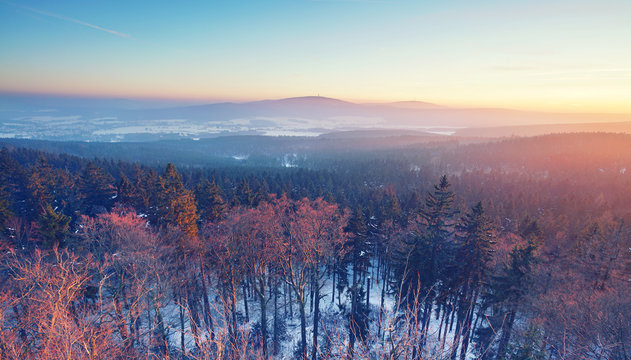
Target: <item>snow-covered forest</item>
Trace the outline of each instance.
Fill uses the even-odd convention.
[[[631,353],[631,242],[628,225],[631,208],[627,152],[631,144],[629,136],[597,134],[589,135],[558,135],[461,146],[435,144],[403,151],[400,160],[392,160],[389,153],[341,154],[309,169],[202,168],[172,165],[144,165],[96,158],[90,159],[10,147],[0,151],[0,358],[5,359],[599,359],[628,359]],[[603,145],[599,152],[580,148],[588,140],[591,150]]]

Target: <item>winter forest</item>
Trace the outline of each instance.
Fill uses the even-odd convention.
[[[147,159],[131,162],[112,158],[109,152],[83,158],[59,149],[46,151],[4,143],[0,157],[0,359],[490,359],[629,359],[631,355],[631,198],[631,135],[601,134],[551,135],[493,141],[431,142],[389,150],[338,151],[308,158],[308,165],[294,167],[193,165],[185,161],[169,163]]]

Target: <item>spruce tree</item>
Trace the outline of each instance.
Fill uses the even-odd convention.
[[[487,276],[488,270],[488,264],[492,256],[494,240],[491,221],[486,216],[481,202],[478,202],[461,220],[457,227],[456,243],[457,249],[455,263],[454,282],[450,285],[455,286],[455,282],[459,283],[457,307],[456,311],[457,321],[452,354],[452,359],[455,358],[459,340],[462,334],[461,352],[460,357],[464,360],[468,349],[475,310],[480,292],[480,287]]]
[[[349,256],[352,267],[352,284],[349,290],[351,305],[349,317],[349,333],[350,338],[349,345],[350,353],[352,354],[356,340],[366,340],[368,328],[368,310],[365,305],[366,290],[364,288],[364,279],[370,265],[370,251],[371,249],[365,217],[361,208],[357,208],[353,213],[345,230],[349,235],[349,239],[350,251]]]
[[[204,221],[216,222],[222,218],[226,210],[226,205],[223,198],[221,188],[216,183],[213,176],[211,183],[208,179],[205,179],[196,186],[195,195],[197,202],[197,206],[199,211],[200,219]]]
[[[80,191],[83,197],[83,207],[87,215],[93,215],[97,213],[99,207],[109,209],[116,194],[116,190],[113,185],[113,178],[92,162],[89,162],[84,169],[80,178]]]
[[[124,173],[121,173],[121,177],[120,181],[116,184],[117,192],[117,202],[128,206],[134,207],[140,202],[139,199],[138,189],[135,187]]]
[[[189,237],[196,237],[198,233],[197,220],[198,220],[197,207],[193,193],[184,187],[180,174],[178,173],[173,164],[169,163],[162,177],[160,177],[158,182],[160,189],[158,196],[159,201],[158,212],[160,216],[159,221],[164,225],[170,224],[177,227]]]
[[[54,202],[54,192],[55,188],[54,173],[52,168],[42,156],[37,165],[32,168],[28,180],[28,189],[30,193],[29,199],[30,207],[29,212],[32,216],[44,213],[46,205]]]
[[[400,297],[401,303],[407,306],[409,311],[415,311],[415,315],[421,324],[421,332],[425,331],[428,327],[433,304],[437,293],[436,288],[440,288],[450,275],[450,260],[453,256],[453,243],[449,241],[454,231],[453,217],[458,213],[454,208],[454,199],[455,195],[450,189],[450,185],[446,176],[442,176],[438,185],[434,185],[434,191],[427,194],[424,207],[417,218],[416,229],[408,238],[403,241],[403,247],[395,255],[395,272],[396,288],[401,290]]]
[[[43,213],[39,217],[37,221],[37,228],[39,237],[42,242],[43,247],[49,249],[58,246],[63,246],[63,242],[69,234],[69,228],[70,218],[60,212],[55,211],[50,204],[45,204]]]
[[[20,165],[10,154],[6,148],[2,148],[0,151],[0,186],[4,188],[6,199],[11,205],[12,211],[19,216],[26,217],[31,211],[27,208],[29,192],[27,188],[28,182],[23,169]]]
[[[248,180],[244,177],[235,190],[233,201],[233,206],[253,207],[255,197],[252,191]]]
[[[499,274],[490,277],[486,292],[483,298],[483,305],[485,309],[493,306],[494,312],[492,321],[495,333],[501,328],[499,342],[497,350],[496,359],[504,359],[506,354],[517,313],[524,297],[529,293],[532,283],[532,267],[536,260],[536,252],[540,244],[541,232],[536,222],[526,218],[519,226],[519,232],[526,245],[516,245],[510,253],[508,263],[503,266]],[[488,342],[478,345],[482,348],[489,348]]]
[[[0,232],[5,231],[4,227],[9,218],[13,215],[10,205],[10,195],[6,188],[4,184],[0,183]]]

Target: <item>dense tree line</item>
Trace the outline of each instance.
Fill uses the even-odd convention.
[[[581,171],[579,164],[560,165],[544,174],[544,166],[535,173],[528,158],[523,168],[488,153],[472,160],[484,148],[509,144],[472,145],[468,160],[452,160],[447,149],[440,159],[399,159],[331,160],[331,169],[222,169],[154,167],[130,163],[56,155],[25,149],[0,151],[0,221],[3,227],[0,281],[0,358],[265,358],[286,356],[300,358],[465,358],[470,354],[483,359],[628,359],[630,351],[631,245],[625,220],[631,214],[622,163],[613,150],[599,158],[600,163],[611,160],[611,168]],[[523,140],[513,141],[518,150]]]

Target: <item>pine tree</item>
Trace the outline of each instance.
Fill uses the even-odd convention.
[[[28,181],[28,187],[30,194],[29,198],[31,214],[41,214],[45,212],[46,205],[54,202],[54,192],[55,188],[54,173],[52,168],[42,156],[37,165],[32,168]]]
[[[160,187],[158,213],[160,216],[160,222],[165,225],[168,224],[176,226],[189,237],[196,237],[198,234],[197,220],[199,219],[197,212],[196,202],[193,193],[185,188],[180,175],[175,168],[173,164],[169,163],[162,177],[160,177],[158,183]]]
[[[509,346],[506,358],[508,360],[543,360],[548,358],[545,350],[545,346],[542,340],[542,335],[539,330],[531,326],[518,344],[514,346]]]
[[[54,210],[50,204],[46,204],[44,207],[44,211],[37,220],[38,229],[38,233],[44,247],[47,248],[52,248],[58,246],[62,246],[65,239],[69,234],[69,228],[70,218],[63,214]]]
[[[253,207],[255,198],[250,186],[248,180],[244,177],[235,190],[233,201],[233,206]]]
[[[349,252],[352,268],[352,284],[349,290],[351,305],[349,317],[349,332],[350,336],[349,347],[349,354],[353,353],[356,340],[366,340],[368,328],[368,309],[366,308],[364,299],[366,295],[363,279],[367,272],[370,265],[370,252],[371,248],[368,235],[368,230],[365,217],[361,208],[357,208],[353,213],[345,230],[349,234],[350,254]]]
[[[125,205],[130,206],[135,208],[140,201],[139,197],[138,190],[131,182],[124,173],[121,173],[121,177],[120,181],[116,184],[117,192],[117,196],[116,200],[120,203]]]
[[[93,215],[99,212],[98,208],[102,207],[106,209],[110,209],[114,197],[116,194],[116,190],[113,185],[113,179],[110,175],[105,173],[100,167],[96,166],[93,162],[89,162],[84,169],[80,178],[80,190],[83,196],[83,206],[87,215]]]
[[[195,190],[195,195],[200,216],[203,221],[215,222],[221,220],[226,210],[226,205],[222,196],[222,192],[220,188],[216,183],[214,177],[213,177],[211,182],[206,179],[200,183],[198,185]]]
[[[0,232],[5,231],[4,227],[9,218],[13,215],[10,204],[10,195],[6,188],[4,184],[0,183]]]
[[[29,192],[27,188],[28,182],[23,169],[17,161],[11,156],[6,148],[2,148],[0,151],[0,186],[4,188],[6,199],[11,205],[12,211],[16,213],[16,215],[24,217],[31,211],[27,208],[28,202],[28,198]]]
[[[269,193],[269,188],[267,183],[264,178],[259,182],[256,183],[258,183],[252,199],[252,206],[254,207],[258,206],[261,202],[268,202],[270,198]]]
[[[419,214],[417,221],[417,229],[410,237],[403,241],[403,249],[394,254],[395,260],[395,274],[396,288],[401,290],[400,301],[407,306],[409,311],[415,310],[417,319],[421,322],[421,332],[425,331],[428,327],[433,304],[437,293],[436,288],[447,282],[450,275],[450,260],[453,256],[453,244],[449,241],[454,231],[453,217],[458,213],[453,207],[455,194],[449,189],[450,185],[446,176],[442,176],[438,185],[434,185],[434,191],[427,194],[424,207]],[[420,300],[423,304],[417,304]]]
[[[519,233],[526,242],[524,246],[515,246],[510,253],[508,263],[504,265],[499,274],[491,277],[487,286],[487,291],[483,298],[483,309],[493,306],[496,311],[494,324],[501,326],[496,326],[494,331],[501,330],[496,359],[504,359],[511,336],[514,322],[522,300],[530,291],[532,282],[532,267],[536,260],[536,252],[540,244],[541,231],[536,222],[526,219],[519,225]],[[479,345],[484,348],[488,347],[489,343],[483,343]]]
[[[492,256],[494,240],[491,221],[485,216],[483,205],[479,201],[461,220],[457,227],[456,245],[457,249],[455,277],[460,286],[456,311],[457,315],[457,321],[452,354],[452,358],[455,358],[459,340],[462,333],[461,360],[465,359],[469,343],[472,324],[478,297],[480,292],[480,287],[487,276],[488,270],[488,264]]]
[[[140,213],[146,214],[153,223],[157,223],[157,219],[151,217],[152,213],[155,213],[155,209],[150,209],[150,205],[153,200],[153,206],[156,206],[157,197],[156,193],[158,189],[158,174],[152,169],[145,171],[136,164],[134,168],[132,179],[132,185],[136,192],[135,201],[133,205],[136,210]]]

